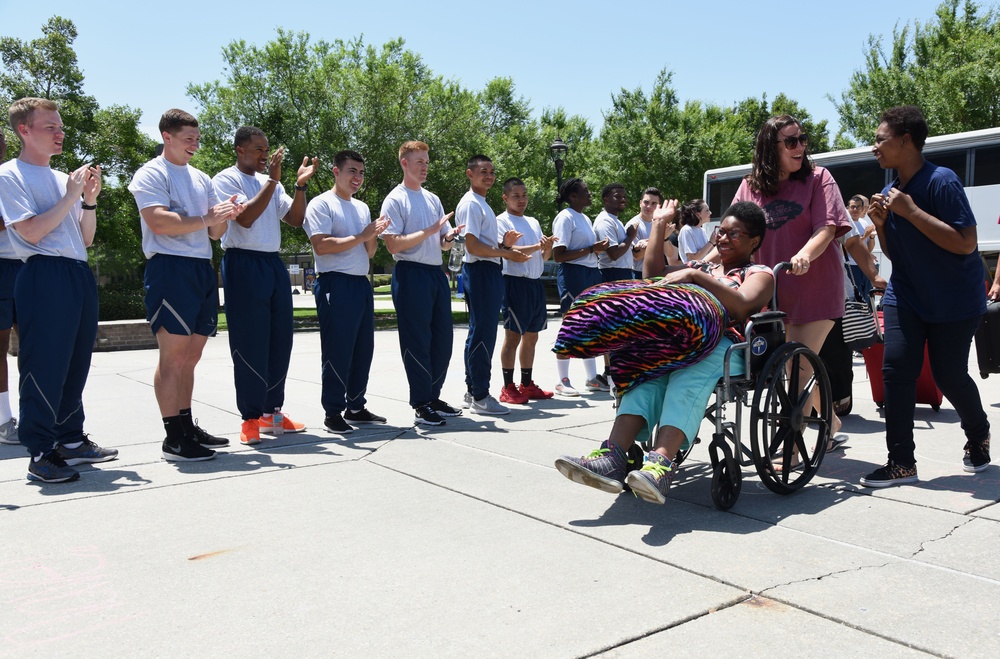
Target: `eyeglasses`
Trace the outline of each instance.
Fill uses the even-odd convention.
[[[739,229],[722,230],[721,227],[717,232],[716,236],[717,240],[724,236],[730,241],[738,240],[742,237],[751,235],[747,231]]]
[[[779,142],[783,142],[784,144],[789,150],[794,149],[800,144],[804,147],[808,145],[809,140],[808,136],[804,134],[802,134],[795,136],[787,137],[775,141]]]

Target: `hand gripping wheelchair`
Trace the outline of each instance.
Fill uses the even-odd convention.
[[[724,374],[716,386],[714,401],[709,404],[704,416],[716,426],[709,447],[712,470],[711,494],[714,505],[721,510],[728,510],[737,502],[742,486],[742,468],[753,465],[763,484],[776,494],[789,494],[807,484],[817,472],[825,455],[830,435],[833,405],[830,383],[825,367],[817,354],[804,345],[796,342],[786,342],[784,320],[787,314],[777,310],[777,283],[779,273],[790,268],[791,263],[780,263],[774,269],[775,289],[769,311],[753,314],[745,326],[745,341],[729,346],[724,357]],[[743,407],[749,407],[750,446],[743,444]],[[730,375],[732,359],[743,359],[745,375],[737,378]],[[696,439],[676,455],[675,464],[681,464],[700,439]],[[726,419],[726,404],[738,403],[732,422]],[[806,378],[801,369],[808,364],[813,372]],[[818,412],[811,400],[816,395]]]

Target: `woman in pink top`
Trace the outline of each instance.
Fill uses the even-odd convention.
[[[751,173],[744,179],[733,201],[753,201],[763,208],[767,217],[767,237],[757,255],[757,262],[771,267],[784,260],[792,263],[791,276],[782,276],[777,284],[779,310],[787,313],[787,335],[789,340],[804,344],[818,354],[836,319],[844,314],[843,263],[835,238],[849,231],[849,224],[839,187],[826,169],[813,165],[807,156],[808,139],[798,121],[788,114],[768,119],[756,137]],[[834,417],[832,432],[839,430],[839,420]]]

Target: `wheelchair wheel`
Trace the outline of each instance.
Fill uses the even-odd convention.
[[[711,485],[711,495],[714,505],[721,511],[727,511],[735,504],[739,497],[742,485],[742,473],[739,467],[732,469],[730,461],[723,459],[713,469]]]
[[[827,449],[832,419],[832,394],[826,370],[818,355],[802,344],[791,342],[779,347],[768,361],[758,380],[751,411],[751,444],[754,463],[761,480],[768,489],[778,494],[788,494],[808,483],[818,470]],[[808,402],[813,392],[818,392],[819,408],[818,414]],[[807,365],[812,368],[813,375],[803,382],[800,369]]]

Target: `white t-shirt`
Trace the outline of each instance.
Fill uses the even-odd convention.
[[[445,214],[439,198],[434,194],[422,188],[416,191],[399,184],[389,194],[383,202],[380,215],[389,216],[390,223],[383,235],[404,235],[416,232],[431,226],[440,220]],[[453,228],[446,222],[439,233],[437,238],[429,237],[409,249],[392,254],[395,261],[407,261],[421,263],[428,265],[442,265],[443,261],[440,241]]]
[[[236,248],[264,252],[277,252],[280,248],[281,237],[280,222],[292,206],[293,200],[285,191],[282,185],[277,183],[267,206],[249,228],[245,228],[235,221],[230,221],[221,241],[223,249]],[[220,199],[228,199],[236,194],[238,203],[245,204],[260,192],[267,183],[269,178],[266,174],[258,173],[251,175],[243,173],[235,165],[218,173],[212,180],[216,196]]]
[[[614,247],[623,243],[626,239],[625,228],[617,216],[604,210],[595,218],[593,226],[598,241],[608,238],[610,247]],[[599,269],[620,268],[631,270],[633,265],[633,259],[629,248],[618,259],[612,260],[607,251],[598,254],[598,265]]]
[[[516,241],[515,246],[528,246],[538,244],[542,237],[542,231],[539,223],[534,217],[512,215],[505,211],[497,217],[500,235],[512,230],[520,232],[522,236]],[[503,259],[503,275],[537,279],[543,274],[544,262],[542,249],[529,254],[529,259],[524,262],[515,262],[509,259]]]
[[[559,212],[553,221],[553,235],[557,237],[553,246],[564,246],[569,251],[573,251],[588,248],[598,241],[592,225],[586,216],[570,208],[566,208]],[[596,254],[589,252],[574,260],[564,262],[595,268],[599,265]]]
[[[359,235],[371,221],[370,210],[366,204],[356,199],[344,200],[333,191],[329,190],[314,198],[309,202],[306,210],[303,228],[309,237],[320,234],[341,238]],[[369,258],[365,244],[362,242],[343,252],[323,255],[314,254],[317,273],[336,272],[350,275],[365,276],[369,271]]]
[[[651,230],[652,222],[647,222],[642,219],[641,215],[636,215],[627,223],[626,228],[633,225],[637,227],[635,239],[633,246],[640,241],[644,240],[648,240]],[[641,273],[645,258],[644,257],[639,259],[633,259],[633,269]]]
[[[85,262],[88,258],[80,224],[82,217],[82,198],[74,202],[69,212],[56,227],[36,244],[32,244],[20,236],[15,229],[17,223],[44,213],[56,205],[66,193],[68,175],[47,166],[31,165],[14,158],[0,166],[0,213],[4,220],[15,257],[25,261],[31,256],[40,255],[63,257]]]
[[[702,226],[698,226],[684,225],[680,230],[678,236],[678,250],[680,261],[686,263],[694,258],[693,254],[696,253],[707,245],[709,240],[708,236]]]
[[[140,211],[146,208],[161,206],[184,217],[196,217],[205,215],[209,208],[219,203],[210,178],[203,172],[189,165],[176,165],[159,156],[143,165],[135,174],[128,188],[135,198]],[[161,254],[206,259],[211,259],[212,251],[207,228],[180,235],[156,235],[139,215],[142,234],[142,247],[147,260],[157,253]]]
[[[455,222],[456,226],[464,225],[462,235],[472,234],[481,242],[487,245],[495,246],[501,241],[496,216],[484,198],[469,189],[461,199],[455,211]],[[499,264],[503,260],[499,257],[477,257],[466,251],[462,262],[471,263],[481,261]]]
[[[868,227],[873,225],[872,221],[866,216],[856,221],[849,217],[852,231],[845,237],[851,237],[855,235],[860,238]],[[847,255],[848,263],[851,265],[858,265],[853,257],[848,251]],[[867,246],[866,242],[862,237],[861,242],[867,250]]]

